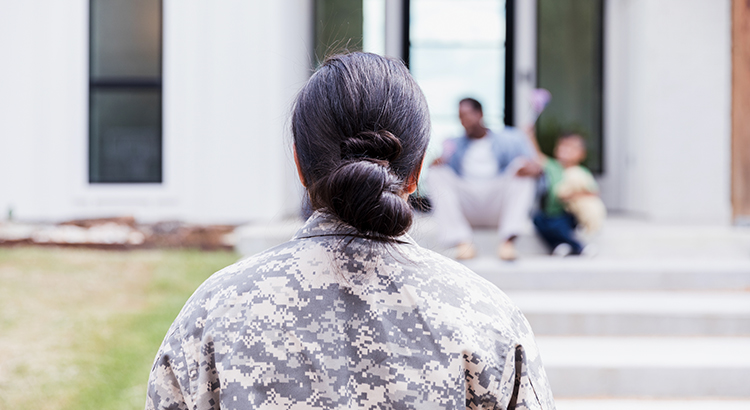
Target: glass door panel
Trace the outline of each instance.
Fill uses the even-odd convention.
[[[463,130],[458,119],[458,102],[465,97],[475,98],[483,104],[484,116],[487,126],[494,129],[503,127],[505,80],[505,39],[506,35],[505,0],[410,0],[409,61],[411,71],[424,92],[430,107],[433,130],[433,136],[426,163],[439,154],[443,140],[461,135]]]
[[[551,156],[557,135],[564,132],[573,132],[581,134],[587,140],[588,154],[586,165],[594,172],[599,173],[603,172],[602,151],[602,40],[603,0],[538,0],[538,49],[537,64],[538,86],[549,90],[552,95],[551,101],[537,122],[537,133],[540,145],[544,152]]]

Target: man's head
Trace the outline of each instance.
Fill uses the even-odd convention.
[[[580,164],[586,157],[586,146],[584,138],[580,135],[576,133],[564,133],[558,137],[554,151],[554,157],[565,167],[575,166]]]
[[[482,106],[476,99],[470,98],[464,98],[459,103],[459,118],[469,137],[475,136],[480,137],[484,135],[484,130]]]

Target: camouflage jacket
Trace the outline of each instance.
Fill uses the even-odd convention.
[[[329,216],[317,211],[290,241],[214,273],[190,298],[167,333],[151,371],[146,409],[461,409],[554,409],[554,402],[529,324],[516,306],[499,289],[460,264],[420,247],[406,234],[394,245],[383,245],[369,239],[353,236],[357,231]]]

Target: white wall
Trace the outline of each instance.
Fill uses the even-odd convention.
[[[608,0],[607,5],[605,80],[606,167],[616,182],[608,186],[621,191],[607,193],[609,202],[616,202],[615,207],[644,215],[655,221],[690,223],[729,223],[731,215],[730,192],[730,118],[731,72],[730,0]]]
[[[86,134],[87,119],[85,115],[88,83],[86,42],[87,30],[87,1],[83,0],[61,2],[50,0],[31,0],[20,2],[3,2],[0,13],[0,146],[0,212],[5,214],[11,206],[18,217],[60,216],[71,211],[74,205],[73,194],[73,182],[85,178],[73,164],[86,156],[83,138]]]
[[[185,194],[190,219],[268,219],[282,216],[296,209],[298,203],[288,188],[295,185],[288,124],[293,98],[310,73],[311,32],[309,0],[289,0],[281,2],[250,2],[238,0],[226,2],[171,0],[165,9],[165,43],[172,47],[165,49],[165,133],[168,137],[165,146],[175,164],[168,169],[184,171],[167,174],[168,184],[174,184],[177,191]]]
[[[288,119],[294,95],[310,74],[311,20],[311,0],[290,0],[267,2],[188,0],[164,0],[164,182],[160,184],[87,184],[88,0],[34,0],[21,2],[4,2],[0,14],[0,166],[0,213],[12,207],[17,218],[46,220],[111,215],[133,215],[142,220],[181,218],[193,221],[230,222],[275,218],[297,211],[299,195],[289,142]]]

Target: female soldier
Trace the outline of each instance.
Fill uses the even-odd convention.
[[[316,212],[290,241],[215,273],[190,298],[171,327],[157,355],[149,381],[146,409],[323,409],[348,408],[441,409],[473,408],[494,409],[553,409],[554,403],[529,324],[519,311],[500,290],[460,264],[418,246],[406,233],[414,217],[406,199],[416,186],[429,135],[429,113],[423,94],[402,63],[372,54],[356,53],[329,58],[306,84],[296,100],[292,120],[296,164]]]

